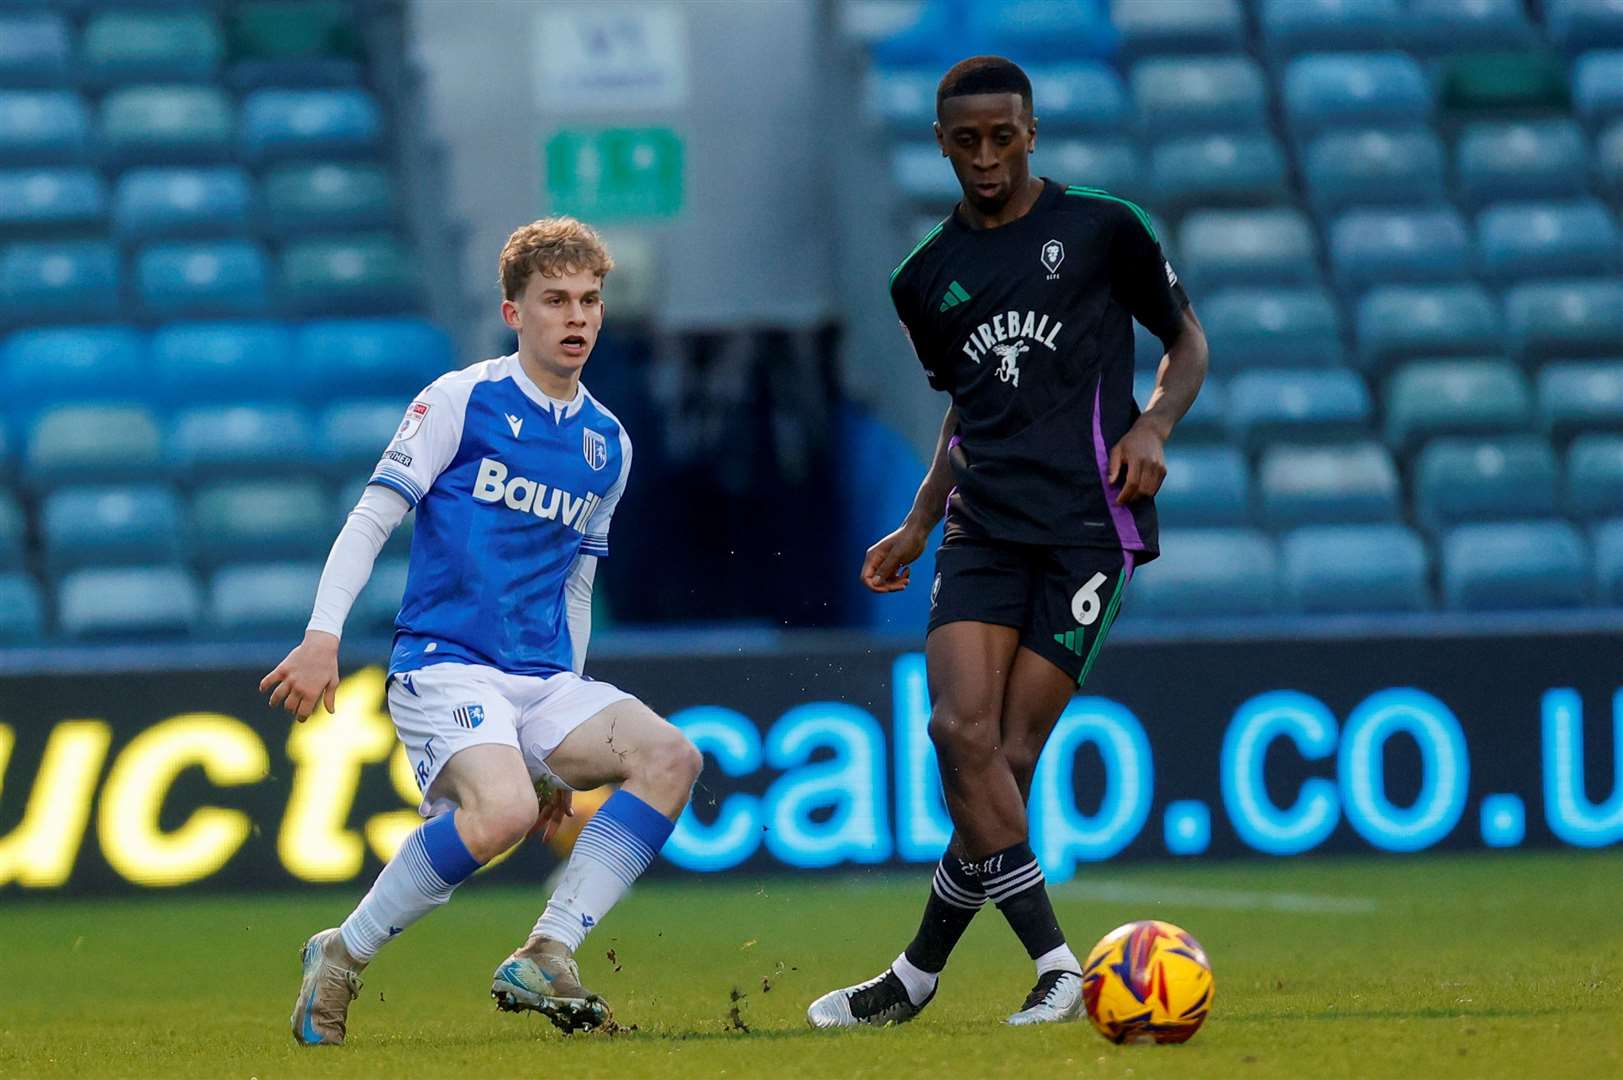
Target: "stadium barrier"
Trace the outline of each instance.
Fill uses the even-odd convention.
[[[1052,880],[1070,879],[1085,863],[1110,859],[1612,845],[1623,842],[1623,700],[1616,633],[1118,643],[1062,717],[1039,765],[1032,793],[1032,843]],[[267,710],[255,687],[263,668],[235,667],[0,676],[0,888],[10,893],[364,883],[416,823],[417,781],[384,710],[385,673],[375,665],[348,672],[335,711],[298,726]],[[950,833],[928,734],[928,694],[922,653],[850,640],[811,652],[606,658],[593,673],[633,690],[685,729],[707,757],[695,798],[657,864],[667,872],[788,871],[929,863]],[[557,855],[530,843],[510,860],[518,876],[542,877]]]

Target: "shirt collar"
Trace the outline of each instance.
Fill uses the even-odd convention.
[[[524,369],[516,351],[504,358],[515,382],[527,398],[560,421],[569,419],[579,412],[585,402],[585,389],[583,383],[578,382],[573,398],[567,401],[550,397],[532,380]]]

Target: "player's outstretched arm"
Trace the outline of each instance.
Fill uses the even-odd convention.
[[[1136,499],[1155,495],[1166,475],[1164,445],[1176,424],[1187,413],[1204,381],[1208,366],[1208,348],[1203,329],[1191,308],[1184,308],[1178,335],[1166,343],[1166,351],[1157,373],[1156,386],[1142,414],[1126,434],[1111,450],[1108,466],[1110,479],[1121,487],[1115,502],[1123,505]]]
[[[949,406],[944,419],[932,463],[916,495],[913,506],[902,525],[868,549],[860,575],[863,584],[876,593],[896,592],[906,588],[910,577],[910,564],[923,553],[930,532],[944,514],[946,501],[954,482],[947,452],[958,427],[956,406]]]

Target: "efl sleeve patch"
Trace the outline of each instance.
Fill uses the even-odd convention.
[[[395,442],[404,442],[414,437],[420,429],[431,408],[430,403],[420,400],[415,400],[409,406],[395,437]]]

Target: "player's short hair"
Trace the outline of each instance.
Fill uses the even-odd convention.
[[[938,85],[936,96],[936,111],[939,120],[943,102],[950,97],[992,93],[1018,93],[1027,112],[1033,109],[1032,87],[1028,76],[1017,64],[1001,56],[981,55],[962,60],[947,71]]]
[[[588,225],[572,217],[559,216],[539,219],[514,231],[505,244],[499,259],[501,284],[505,300],[516,300],[533,273],[553,278],[584,271],[602,279],[614,268],[614,262],[598,233]]]

